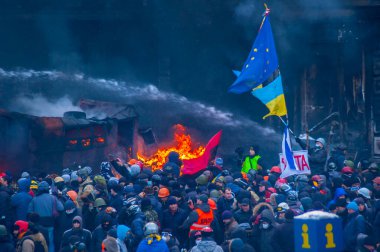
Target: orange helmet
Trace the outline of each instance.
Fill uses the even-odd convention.
[[[77,200],[77,196],[78,196],[76,192],[73,190],[69,190],[71,191],[67,191],[67,193],[66,193],[73,202],[76,202]]]
[[[170,194],[169,189],[164,187],[160,189],[159,189],[158,193],[158,197],[161,198],[168,197]]]
[[[270,171],[270,173],[276,173],[281,174],[281,168],[277,166],[273,166]]]
[[[210,198],[208,200],[208,204],[212,210],[217,210],[217,206],[214,200]]]

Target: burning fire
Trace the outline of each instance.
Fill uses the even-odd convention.
[[[167,157],[170,152],[174,151],[180,154],[180,160],[188,159],[192,159],[200,156],[204,153],[205,149],[202,145],[192,151],[192,140],[190,135],[186,134],[186,129],[182,124],[178,124],[174,126],[174,146],[168,147],[163,147],[158,149],[155,154],[150,157],[146,157],[141,153],[137,153],[138,159],[143,162],[147,166],[151,166],[153,171],[162,168],[167,161]]]

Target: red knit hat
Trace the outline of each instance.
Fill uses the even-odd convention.
[[[15,222],[15,226],[18,226],[18,229],[19,233],[22,233],[27,231],[28,229],[28,222],[20,220],[19,220]]]

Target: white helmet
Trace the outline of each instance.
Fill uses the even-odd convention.
[[[148,222],[144,227],[144,235],[146,236],[152,234],[158,234],[159,232],[158,228],[159,229],[157,224],[153,222]]]
[[[370,199],[371,198],[369,189],[362,187],[364,188],[360,188],[358,191],[358,194],[366,198],[366,199]]]
[[[326,146],[326,140],[323,138],[320,138],[316,139],[316,142],[320,142],[323,146]]]

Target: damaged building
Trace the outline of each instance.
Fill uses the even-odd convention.
[[[84,112],[72,111],[64,113],[63,117],[40,117],[0,110],[0,167],[1,171],[9,170],[18,173],[24,171],[29,171],[36,174],[43,171],[54,171],[58,172],[67,167],[76,168],[80,165],[88,165],[97,170],[100,163],[108,159],[108,155],[117,155],[124,158],[134,156],[137,150],[138,134],[138,115],[134,107],[129,105],[120,105],[111,103],[88,100],[81,100],[78,105]],[[92,115],[95,111],[102,119],[96,117],[88,118],[85,113]]]

